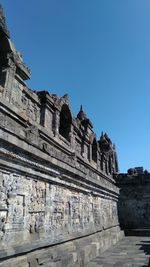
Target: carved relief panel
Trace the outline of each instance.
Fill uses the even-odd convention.
[[[36,103],[30,99],[24,91],[23,91],[21,100],[22,108],[26,116],[32,119],[32,120],[38,122],[36,123],[40,123],[40,109]]]
[[[66,190],[64,188],[54,185],[52,185],[51,188],[51,226],[53,230],[57,232],[58,235],[65,227],[65,218],[66,210],[67,194]]]
[[[7,201],[7,191],[5,187],[4,186],[3,174],[0,171],[0,240],[3,240],[5,233],[6,224],[8,212]]]
[[[93,206],[92,197],[87,195],[82,194],[82,211],[80,212],[83,212],[83,227],[86,228],[90,227],[90,224],[94,223],[93,222]]]
[[[42,232],[44,231],[45,215],[46,197],[46,186],[45,182],[31,180],[31,182],[29,190],[29,204],[28,208],[29,214],[29,229],[30,233],[37,233]]]
[[[73,230],[79,230],[81,228],[82,230],[82,204],[80,198],[80,194],[75,192],[74,195],[73,193],[70,199],[71,209],[71,222]]]
[[[7,214],[7,211],[3,210],[0,210],[0,240],[3,240],[4,238],[5,233],[6,229]]]
[[[107,227],[115,222],[117,216],[116,203],[111,204],[112,200],[105,199],[91,195],[88,195],[56,184],[50,184],[44,181],[36,180],[32,178],[19,175],[12,173],[12,174],[5,172],[0,172],[0,240],[22,240],[23,237],[31,239],[40,236],[47,237],[53,239],[59,236],[71,234],[75,232],[82,231],[83,229],[87,229],[91,230],[94,225],[99,229]]]
[[[94,197],[93,202],[93,210],[94,222],[95,226],[99,226],[101,223],[101,216],[102,208],[100,204],[101,204],[101,200],[97,197]]]
[[[20,175],[12,174],[5,172],[1,172],[0,175],[0,228],[1,228],[0,232],[3,232],[3,236],[2,233],[0,235],[7,238],[9,241],[9,237],[8,233],[10,232],[10,233],[24,230],[25,212],[25,199],[26,197],[24,191],[25,193],[26,185],[26,179]],[[5,237],[4,235],[5,232]]]
[[[22,93],[23,89],[23,85],[15,79],[13,81],[13,88],[11,92],[11,98],[10,102],[14,105],[18,107],[20,107],[21,103]]]

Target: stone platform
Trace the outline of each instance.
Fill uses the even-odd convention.
[[[137,267],[146,267],[150,266],[150,237],[140,236],[129,236],[124,238],[120,241],[114,246],[113,246],[108,250],[102,253],[97,257],[88,263],[87,267]]]

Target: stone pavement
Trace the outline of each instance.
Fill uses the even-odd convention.
[[[129,236],[124,238],[115,245],[108,250],[102,253],[97,257],[88,263],[87,267],[138,267],[146,267],[150,266],[150,259],[149,261],[150,255],[150,237],[141,237]]]

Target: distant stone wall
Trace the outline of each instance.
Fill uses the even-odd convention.
[[[120,188],[120,194],[119,198],[118,207],[119,220],[122,227],[124,229],[148,228],[150,228],[150,174],[148,173],[145,173],[141,174],[119,174],[118,178],[117,179],[117,184]]]
[[[81,107],[77,117],[73,117],[69,104],[68,96],[59,97],[46,91],[38,92],[33,91],[28,88],[25,81],[30,78],[30,71],[23,62],[22,56],[15,48],[6,27],[2,10],[0,6],[0,55],[1,59],[0,64],[0,266],[33,266],[46,265],[38,263],[35,254],[42,255],[42,249],[50,248],[55,245],[55,252],[60,244],[66,242],[62,247],[69,246],[68,242],[80,238],[78,246],[79,248],[86,236],[90,243],[87,251],[92,251],[94,241],[97,247],[97,252],[116,242],[121,236],[118,219],[118,210],[117,206],[119,194],[119,190],[115,184],[115,178],[118,171],[118,165],[115,147],[106,133],[97,140],[91,122]],[[64,263],[65,267],[74,265],[71,263]],[[29,254],[38,249],[38,253]],[[24,259],[18,256],[23,255]],[[76,266],[80,266],[79,261]],[[77,250],[80,255],[80,249]]]

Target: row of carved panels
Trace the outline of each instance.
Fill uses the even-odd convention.
[[[20,176],[20,175],[1,172],[0,175],[0,239],[4,241],[12,238],[13,233],[26,232],[28,237],[34,233],[47,233],[55,235],[60,234],[62,231],[71,232],[88,227],[90,229],[91,225],[95,226],[103,227],[109,224],[111,227],[117,220],[117,210],[116,203],[112,201],[86,195],[82,193],[78,193],[65,188],[47,183],[42,181],[30,179],[29,177]]]

